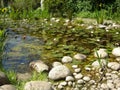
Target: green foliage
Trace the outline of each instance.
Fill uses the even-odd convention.
[[[99,11],[96,11],[96,19],[98,24],[103,24],[105,17],[105,11],[103,10]]]

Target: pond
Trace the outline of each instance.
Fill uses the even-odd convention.
[[[115,43],[119,43],[120,39],[119,35],[120,31],[119,28],[115,29],[115,28],[110,29],[112,30],[106,30],[102,26],[102,28],[97,25],[92,24],[80,23],[80,21],[75,20],[71,22],[66,22],[66,20],[60,19],[50,20],[44,19],[46,20],[31,21],[27,20],[23,21],[16,21],[12,22],[12,26],[11,24],[8,30],[7,28],[7,37],[5,41],[4,53],[2,61],[3,67],[7,70],[14,70],[20,72],[29,71],[29,70],[28,66],[31,61],[36,60],[42,60],[49,65],[50,65],[55,61],[60,61],[61,63],[61,58],[64,56],[69,56],[73,57],[75,54],[80,53],[84,54],[88,56],[88,61],[83,63],[79,62],[84,66],[90,63],[94,60],[93,55],[94,49],[105,48],[109,51],[110,53],[113,47],[114,47]],[[87,28],[92,26],[92,28],[88,29]],[[106,25],[105,27],[110,27]]]
[[[2,62],[4,69],[9,70],[13,70],[19,72],[29,71],[29,70],[28,66],[31,61],[35,60],[39,60],[40,59],[41,49],[43,48],[39,47],[44,44],[42,40],[43,39],[39,39],[36,37],[29,36],[27,35],[17,34],[17,33],[12,31],[11,29],[7,29],[6,33],[7,35],[5,42],[4,50],[3,55]]]

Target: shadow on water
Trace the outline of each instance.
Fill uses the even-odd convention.
[[[37,39],[39,38],[25,35],[16,34],[18,33],[14,32],[10,29],[9,28],[6,32],[7,36],[5,41],[4,52],[3,50],[2,64],[4,69],[7,70],[13,70],[17,72],[24,72],[29,71],[29,67],[28,66],[30,62],[34,60],[38,60],[40,59],[40,55],[42,50],[42,47],[44,43],[42,39]]]

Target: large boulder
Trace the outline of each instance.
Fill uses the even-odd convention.
[[[38,72],[48,71],[49,69],[49,68],[45,63],[40,60],[36,60],[38,61],[34,61],[29,64],[30,68],[33,69]]]
[[[58,66],[57,66],[51,69],[49,73],[48,77],[53,80],[57,80],[62,79],[70,75],[71,73],[69,69],[65,66],[64,65],[60,65]]]
[[[0,87],[0,90],[17,90],[15,86],[13,85],[4,85]]]
[[[31,82],[27,82],[24,87],[24,90],[53,90],[52,86],[49,82],[43,81],[29,81]]]
[[[9,84],[10,83],[6,75],[5,74],[5,73],[0,71],[0,86],[5,84]]]

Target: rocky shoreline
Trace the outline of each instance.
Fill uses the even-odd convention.
[[[106,49],[102,49],[102,48],[94,52],[94,57],[99,60],[97,60],[93,62],[90,66],[86,66],[85,68],[80,68],[79,64],[71,64],[73,61],[73,59],[83,62],[87,57],[86,55],[82,54],[79,53],[73,56],[73,58],[69,56],[64,56],[61,60],[61,62],[53,62],[52,67],[51,69],[47,64],[46,65],[43,61],[39,60],[31,62],[29,65],[31,69],[37,71],[38,73],[45,72],[45,70],[48,74],[48,79],[45,81],[28,81],[24,86],[24,90],[120,90],[120,51],[120,47],[117,47],[112,50],[112,55],[117,59],[114,61],[108,61],[105,59],[109,58]],[[17,90],[15,86],[10,84],[9,80],[5,74],[4,72],[0,72],[0,90],[8,90],[9,87],[9,90]],[[17,74],[17,79],[22,81],[27,80],[30,78],[31,78],[31,74],[27,73],[23,73],[25,74]],[[86,72],[88,73],[83,73]],[[99,61],[100,59],[100,63]]]

